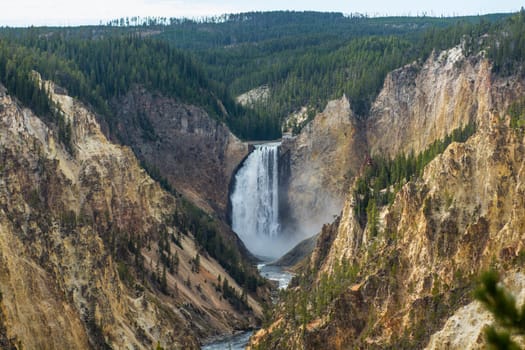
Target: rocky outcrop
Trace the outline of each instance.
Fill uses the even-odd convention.
[[[486,84],[490,69],[488,62],[478,56],[466,58],[460,46],[440,53],[433,53],[424,64],[414,63],[389,73],[385,80],[383,88],[373,105],[367,123],[367,138],[371,154],[380,154],[393,157],[401,153],[419,153],[436,140],[442,139],[452,131],[468,124],[478,112],[486,91]]]
[[[456,311],[446,322],[442,329],[433,335],[425,349],[441,349],[444,347],[455,350],[468,349],[485,349],[486,345],[482,331],[485,327],[494,323],[494,317],[478,301],[474,301]],[[502,282],[505,287],[516,299],[517,305],[523,305],[525,301],[525,277],[522,272],[511,271],[507,271],[506,277]]]
[[[174,219],[174,213],[181,211],[179,200],[163,190],[146,174],[129,148],[110,143],[103,134],[94,116],[79,102],[51,87],[52,97],[59,105],[71,127],[72,154],[57,141],[56,133],[29,110],[23,108],[0,88],[0,344],[29,349],[53,349],[122,348],[151,349],[159,342],[165,348],[199,348],[200,340],[213,335],[255,325],[254,314],[261,314],[260,306],[250,295],[246,298],[254,313],[237,311],[221,294],[217,277],[221,277],[241,295],[242,290],[216,261],[198,249],[191,232],[183,231]],[[176,268],[167,270],[163,262],[166,254],[169,258]],[[197,271],[194,260],[198,253],[200,259]]]
[[[449,50],[433,54],[423,63],[415,62],[389,73],[382,89],[371,109],[369,116],[364,120],[355,116],[346,97],[329,102],[326,109],[305,126],[297,137],[284,139],[282,149],[283,161],[289,163],[289,175],[283,182],[285,198],[284,213],[290,222],[284,222],[285,231],[299,232],[299,238],[308,237],[318,232],[323,224],[329,222],[342,211],[345,196],[352,182],[370,157],[379,155],[392,158],[399,154],[420,153],[435,141],[443,139],[453,131],[477,120],[477,115],[486,110],[490,71],[490,64],[480,56],[466,58],[460,46]]]
[[[125,144],[130,146],[138,157],[151,171],[159,173],[165,179],[179,192],[196,204],[210,213],[217,212],[221,217],[226,218],[229,183],[236,168],[248,153],[248,145],[235,137],[223,123],[213,119],[201,108],[180,103],[173,99],[152,93],[143,88],[136,86],[114,104],[117,114],[119,139]]]
[[[313,251],[316,246],[318,235],[315,235],[302,241],[284,255],[271,264],[275,266],[280,266],[286,268],[292,268],[297,269],[303,262],[304,264],[307,256]]]
[[[246,92],[240,95],[236,99],[236,101],[243,106],[249,107],[259,103],[267,101],[270,96],[271,91],[268,85],[261,86]]]
[[[285,189],[290,210],[289,215],[291,222],[283,224],[293,232],[298,232],[300,238],[305,238],[311,236],[319,231],[323,224],[333,221],[334,215],[339,214],[351,180],[366,159],[366,143],[363,137],[360,124],[352,111],[348,99],[344,96],[339,100],[330,101],[324,111],[318,114],[311,122],[306,125],[297,137],[283,140],[281,152],[289,165],[289,172]]]
[[[509,127],[509,119],[505,114],[510,103],[523,93],[525,82],[515,77],[501,79],[491,75],[489,62],[480,56],[463,60],[455,49],[431,57],[419,72],[412,66],[393,72],[374,106],[375,115],[368,127],[369,146],[374,152],[418,152],[434,139],[446,135],[446,121],[457,127],[471,121],[477,124],[477,132],[464,143],[453,143],[440,155],[427,165],[421,177],[407,182],[398,192],[393,203],[380,209],[378,216],[378,234],[373,236],[367,226],[362,226],[355,215],[353,194],[347,196],[341,216],[334,224],[325,227],[319,237],[304,277],[277,308],[274,324],[259,333],[252,344],[268,348],[315,348],[320,344],[331,344],[332,349],[363,348],[479,348],[483,339],[483,327],[492,320],[472,299],[472,290],[477,276],[491,265],[503,273],[514,290],[520,290],[525,220],[524,184],[525,142],[522,132]],[[430,66],[435,74],[434,88],[416,89],[422,78],[429,79]],[[303,311],[291,318],[280,310],[290,310],[290,300],[301,310],[308,310],[313,319],[300,315],[309,315]],[[406,104],[407,96],[416,103]],[[335,294],[326,294],[327,287]],[[380,140],[381,132],[388,136]],[[404,104],[404,113],[399,112]]]

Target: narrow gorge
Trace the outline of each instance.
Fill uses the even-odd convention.
[[[498,298],[480,297],[488,275],[496,292],[507,290],[522,308],[525,291],[525,8],[518,12],[464,17],[372,17],[354,14],[283,11],[243,13],[197,20],[139,17],[94,26],[9,28],[0,26],[0,348],[8,350],[37,349],[240,350],[483,349],[491,342],[490,332],[509,329],[508,322],[497,325]],[[513,334],[495,334],[525,345],[525,309],[513,312]],[[484,306],[494,300],[496,312]]]

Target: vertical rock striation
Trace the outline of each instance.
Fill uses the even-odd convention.
[[[400,152],[419,152],[454,129],[470,122],[476,123],[478,131],[464,143],[454,143],[427,165],[421,177],[407,182],[398,192],[393,203],[382,207],[378,216],[378,235],[372,236],[368,226],[362,227],[355,216],[353,194],[347,195],[341,216],[334,223],[323,228],[311,257],[308,272],[312,283],[295,287],[294,295],[311,297],[307,308],[319,303],[327,276],[339,273],[344,265],[349,272],[346,284],[330,286],[338,290],[320,312],[310,309],[317,316],[303,324],[283,313],[277,312],[276,322],[257,336],[252,343],[267,348],[299,348],[314,349],[325,343],[334,349],[361,348],[479,348],[483,341],[483,326],[492,321],[472,300],[471,293],[476,276],[491,265],[504,272],[513,290],[520,290],[523,278],[521,274],[525,220],[524,184],[525,142],[522,132],[511,128],[506,112],[509,104],[524,93],[525,81],[518,77],[500,78],[492,76],[490,63],[481,56],[464,58],[458,48],[432,55],[421,67],[410,65],[392,73],[387,79],[383,90],[374,104],[367,130],[368,146],[372,153],[394,155]],[[290,309],[290,305],[282,304],[280,310]]]
[[[178,204],[178,200],[160,188],[140,166],[131,149],[113,144],[105,138],[93,114],[77,101],[66,95],[52,93],[53,100],[58,103],[71,127],[73,153],[69,153],[58,141],[55,132],[29,110],[22,107],[0,88],[0,344],[31,349],[87,349],[122,348],[151,349],[159,342],[165,348],[198,349],[200,339],[256,324],[253,314],[260,313],[260,306],[249,296],[247,301],[255,313],[238,311],[216,291],[215,282],[219,274],[240,295],[241,289],[216,261],[205,254],[201,255],[198,273],[191,263],[198,251],[191,232],[182,232],[173,220]],[[177,271],[160,271],[159,260],[167,249],[178,257]],[[164,235],[171,238],[161,249],[159,243]],[[55,91],[53,84],[47,83],[51,92]]]
[[[478,56],[466,58],[460,46],[439,53],[435,52],[422,64],[416,62],[393,71],[386,76],[383,88],[372,106],[367,123],[367,138],[371,154],[382,154],[393,157],[401,153],[419,153],[436,140],[442,139],[453,131],[471,122],[480,109],[487,92],[487,78],[490,74],[490,67],[487,60],[482,59]]]
[[[282,153],[288,156],[289,172],[288,185],[286,192],[290,209],[290,222],[284,222],[284,229],[299,235],[299,238],[306,238],[319,231],[323,223],[333,222],[333,217],[340,212],[344,196],[347,191],[351,180],[366,159],[366,143],[362,135],[362,126],[352,111],[348,100],[344,95],[341,99],[329,102],[325,110],[308,123],[297,137],[283,140]]]
[[[215,212],[226,219],[229,183],[238,165],[248,154],[248,145],[234,136],[224,124],[211,118],[207,112],[197,107],[180,103],[173,99],[152,93],[141,87],[136,86],[122,98],[114,103],[117,114],[119,139],[131,147],[139,159],[153,170],[158,172],[177,190],[209,213]]]

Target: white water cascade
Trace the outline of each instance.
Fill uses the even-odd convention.
[[[235,179],[235,186],[231,197],[232,213],[232,227],[252,253],[261,257],[267,257],[274,258],[283,253],[278,244],[280,229],[279,221],[278,172],[278,159],[280,143],[267,143],[254,146],[255,148],[245,161],[242,167],[237,173]]]

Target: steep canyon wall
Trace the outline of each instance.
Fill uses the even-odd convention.
[[[283,313],[277,312],[274,324],[259,333],[252,342],[253,347],[315,349],[321,346],[337,349],[356,348],[441,348],[462,349],[483,347],[482,328],[492,320],[472,298],[471,293],[476,276],[490,265],[503,272],[514,291],[519,291],[523,278],[521,274],[525,210],[523,176],[525,144],[522,132],[509,127],[508,106],[524,93],[525,82],[518,77],[499,78],[492,75],[490,64],[482,55],[465,58],[457,47],[441,53],[435,53],[422,65],[413,64],[395,71],[388,76],[383,89],[373,106],[366,130],[368,148],[371,154],[395,155],[399,152],[419,152],[435,140],[442,138],[453,130],[470,122],[477,124],[477,132],[464,143],[452,143],[445,151],[426,166],[421,177],[409,181],[399,190],[392,204],[381,207],[378,216],[378,234],[372,235],[369,226],[362,227],[355,215],[353,194],[347,191],[341,216],[334,223],[323,227],[310,261],[309,275],[314,271],[313,284],[298,286],[291,294],[321,296],[323,281],[329,276],[345,268],[352,272],[345,288],[334,296],[317,316],[303,324]],[[278,309],[289,310],[284,300]]]
[[[7,348],[47,349],[66,348],[122,348],[151,349],[159,342],[165,348],[199,348],[200,339],[256,324],[255,315],[261,312],[259,304],[250,297],[246,300],[255,312],[239,312],[216,291],[217,276],[222,276],[239,294],[243,291],[215,260],[204,254],[200,257],[200,268],[197,273],[191,262],[199,251],[191,233],[182,230],[172,219],[179,209],[179,201],[153,181],[140,166],[131,149],[110,143],[101,131],[94,115],[77,100],[56,92],[52,83],[47,83],[53,100],[58,103],[70,127],[72,150],[68,151],[58,140],[57,134],[42,119],[20,105],[1,88],[0,93],[0,257],[2,262],[0,269],[0,343]],[[163,256],[168,251],[177,258],[177,271],[168,271],[159,264],[161,252]],[[165,235],[166,239],[161,251],[159,244]]]

